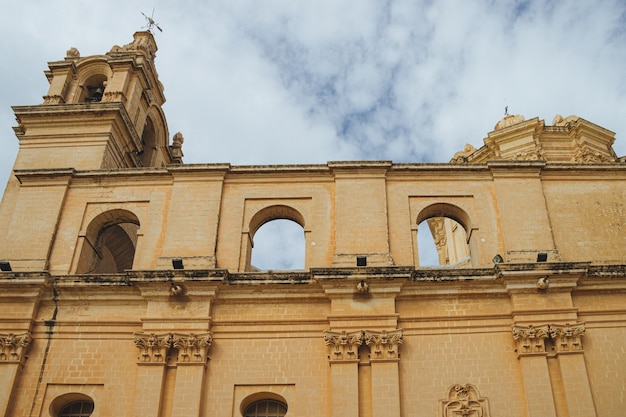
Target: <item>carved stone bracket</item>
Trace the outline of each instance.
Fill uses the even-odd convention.
[[[212,343],[212,338],[211,333],[198,334],[190,333],[189,335],[173,334],[173,347],[178,349],[178,362],[206,363],[209,349]]]
[[[211,333],[196,334],[192,333],[188,334],[169,333],[160,335],[154,334],[134,333],[134,342],[136,347],[140,349],[139,361],[143,363],[165,363],[167,360],[167,352],[172,347],[178,350],[177,362],[182,362],[205,363],[208,358],[208,351],[212,343]]]
[[[440,417],[490,417],[488,402],[487,398],[481,397],[477,388],[470,384],[459,384],[451,386],[448,390],[447,398],[440,401]]]
[[[536,327],[532,325],[526,327],[517,325],[512,326],[513,337],[517,344],[517,349],[518,355],[537,353],[546,353],[545,340],[549,339],[553,342],[557,353],[577,351],[582,351],[582,341],[581,339],[585,332],[585,323],[577,323],[572,325],[568,324],[563,325],[557,324],[547,324]]]
[[[370,346],[370,360],[383,359],[399,359],[399,347],[403,342],[403,336],[402,329],[396,329],[398,330],[376,332],[372,331],[365,331],[364,336],[365,344]]]
[[[149,334],[138,333],[134,333],[134,342],[136,347],[140,349],[139,362],[166,363],[167,351],[172,345],[172,334],[168,333],[159,335],[153,333]]]
[[[17,335],[12,333],[6,334],[0,334],[0,363],[5,362],[21,363],[25,357],[25,353],[32,340],[31,334],[27,332]]]
[[[395,329],[390,331],[374,331],[364,330],[349,332],[344,331],[340,332],[324,331],[324,340],[329,349],[329,360],[334,361],[359,361],[359,347],[364,344],[370,347],[370,359],[374,360],[399,359],[399,346],[403,341],[402,329]]]

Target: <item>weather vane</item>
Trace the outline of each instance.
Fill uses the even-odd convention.
[[[147,30],[150,31],[154,27],[156,27],[160,32],[164,31],[159,27],[158,23],[155,22],[153,18],[154,14],[154,7],[151,16],[148,16],[142,12],[140,13],[143,15],[147,22]]]

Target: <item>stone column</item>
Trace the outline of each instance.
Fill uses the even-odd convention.
[[[512,329],[514,338],[517,344],[517,350],[518,356],[521,366],[527,403],[529,417],[556,417],[556,411],[547,361],[547,354],[545,348],[545,339],[549,337],[549,326],[545,325],[536,327],[530,325],[526,327],[513,324]]]
[[[380,332],[370,331],[364,331],[364,343],[370,347],[370,362],[372,379],[372,410],[374,416],[400,416],[399,363],[399,347],[403,341],[402,329],[397,329],[389,332],[385,331]]]
[[[359,417],[358,378],[358,350],[363,341],[363,331],[348,332],[344,331],[340,332],[325,331],[325,342],[329,350],[329,358],[331,377],[331,388],[332,392],[331,407],[333,417]]]
[[[173,334],[173,346],[178,349],[177,367],[172,412],[172,416],[190,416],[199,415],[201,402],[204,377],[208,358],[208,352],[212,342],[211,333],[198,334],[190,333],[189,335],[177,334]]]
[[[551,324],[549,327],[550,335],[554,342],[557,358],[561,372],[567,406],[570,417],[595,417],[596,414],[587,372],[583,356],[582,341],[586,328],[584,323],[559,325]]]
[[[158,335],[154,334],[134,333],[134,340],[135,346],[140,349],[132,416],[137,417],[149,417],[158,416],[161,408],[161,400],[163,385],[167,353],[172,344],[172,337],[171,333]]]
[[[21,334],[16,335],[12,333],[8,334],[0,334],[0,415],[6,415],[9,407],[9,403],[14,386],[18,371],[23,365],[25,353],[32,340],[30,333],[26,332]]]

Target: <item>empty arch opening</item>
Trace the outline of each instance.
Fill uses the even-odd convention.
[[[90,224],[84,238],[76,273],[81,274],[98,274],[121,273],[128,269],[132,269],[138,237],[139,223],[137,218],[131,213],[124,210],[115,210],[99,214]]]
[[[251,270],[299,270],[304,269],[305,257],[305,242],[304,231],[301,225],[292,220],[286,219],[274,219],[263,224],[255,233],[253,237],[253,241],[251,265]]]
[[[143,148],[140,152],[139,156],[140,156],[141,165],[145,167],[151,166],[154,153],[156,150],[156,133],[154,125],[151,119],[148,117],[143,131],[141,140]]]
[[[468,267],[471,265],[470,249],[467,240],[467,233],[461,224],[455,220],[448,217],[440,216],[438,217],[432,217],[421,222],[418,226],[418,254],[420,267],[426,267],[441,266],[457,268]]]
[[[417,231],[418,263],[420,267],[436,267],[463,268],[472,266],[472,261],[468,233],[471,227],[471,220],[465,211],[454,205],[446,203],[436,203],[424,208],[420,213],[417,219],[418,226]]]

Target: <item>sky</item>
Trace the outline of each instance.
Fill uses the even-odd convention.
[[[12,130],[16,123],[10,106],[40,104],[49,86],[43,73],[49,61],[62,60],[70,47],[77,47],[82,56],[105,54],[113,46],[131,43],[133,32],[147,28],[142,12],[152,15],[163,31],[153,30],[159,47],[155,63],[168,100],[164,106],[171,138],[179,130],[184,136],[185,163],[228,162],[235,165],[317,163],[340,160],[391,160],[395,162],[446,162],[468,142],[478,148],[508,107],[509,113],[544,119],[549,125],[556,114],[567,116],[575,114],[617,133],[614,149],[620,157],[626,153],[626,2],[622,0],[520,1],[482,1],[282,0],[172,1],[158,0],[27,0],[2,3],[0,12],[0,184],[5,185],[19,146]]]

